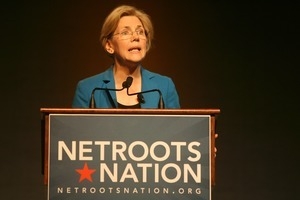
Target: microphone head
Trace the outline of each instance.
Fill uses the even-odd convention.
[[[142,94],[140,92],[138,95],[137,93],[138,102],[141,103],[145,103],[145,100]]]
[[[126,81],[123,82],[122,85],[123,88],[128,88],[132,85],[133,79],[131,76],[128,76],[126,80]]]

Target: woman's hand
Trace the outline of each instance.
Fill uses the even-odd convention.
[[[217,148],[215,146],[214,148],[215,158],[217,153]],[[218,134],[215,134],[215,139],[218,138]]]

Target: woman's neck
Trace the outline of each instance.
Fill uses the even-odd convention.
[[[116,80],[124,80],[129,76],[133,77],[134,78],[140,78],[141,75],[140,70],[140,65],[139,65],[135,67],[126,67],[118,65],[115,65],[114,68],[114,76]]]

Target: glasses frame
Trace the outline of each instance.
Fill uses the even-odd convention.
[[[139,28],[134,31],[133,31],[129,29],[125,29],[119,32],[112,35],[111,37],[119,35],[119,37],[121,40],[125,40],[132,39],[134,35],[135,32],[137,36],[141,39],[147,39],[147,35],[148,35],[146,31],[142,28]],[[142,34],[140,33],[142,30]]]

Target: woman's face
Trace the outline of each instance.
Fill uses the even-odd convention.
[[[145,31],[141,22],[136,16],[123,16],[120,20],[118,25],[111,39],[106,43],[106,48],[111,48],[113,51],[115,56],[115,60],[121,64],[140,63],[145,56],[147,51],[146,48],[147,42],[147,38],[145,34]]]

